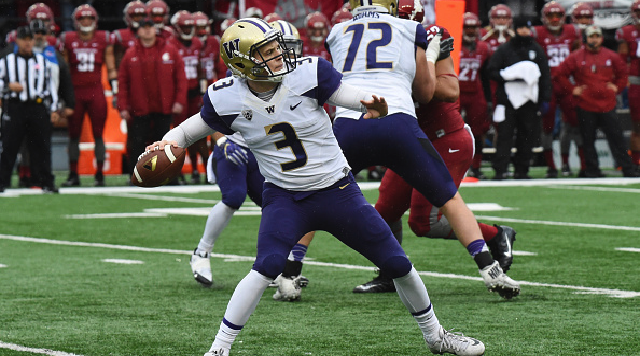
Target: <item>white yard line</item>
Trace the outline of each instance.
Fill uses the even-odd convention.
[[[158,252],[185,255],[191,255],[193,251],[168,249],[137,247],[138,246],[115,245],[107,244],[43,239],[0,234],[0,240],[7,240],[60,245],[105,248],[149,252]],[[560,288],[575,290],[578,294],[595,294],[618,298],[629,298],[640,297],[640,292],[628,291],[624,291],[617,289],[599,288],[580,286],[553,284],[523,281],[518,281],[522,285],[541,287]],[[305,261],[305,264],[324,267],[350,269],[351,270],[364,270],[373,271],[375,267],[369,266],[365,266],[345,264],[328,263],[316,261]],[[460,279],[463,280],[483,281],[481,277],[475,277],[452,274],[445,274],[427,271],[419,271],[419,275],[438,278]],[[211,257],[220,258],[230,261],[252,261],[254,257],[245,256],[216,254],[212,254]]]
[[[636,252],[640,253],[640,248],[621,247],[620,247],[614,249],[618,251],[632,252]]]
[[[0,349],[6,349],[14,351],[27,352],[36,354],[40,354],[54,356],[83,356],[79,355],[65,352],[46,349],[32,348],[26,347],[19,345],[11,343],[7,343],[0,340]]]
[[[519,223],[528,224],[544,225],[557,226],[566,226],[586,228],[591,228],[612,230],[635,231],[640,231],[640,227],[612,225],[596,224],[575,223],[567,222],[543,221],[537,220],[517,219],[492,216],[476,215],[477,220],[485,220],[503,222]]]

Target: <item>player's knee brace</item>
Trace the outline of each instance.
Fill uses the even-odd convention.
[[[393,279],[405,276],[411,271],[412,265],[410,261],[404,256],[394,256],[389,259],[380,266],[379,266],[382,271],[388,276]]]
[[[231,189],[223,194],[222,198],[222,202],[226,205],[233,209],[238,210],[245,200],[247,192],[237,189]]]
[[[261,274],[267,277],[275,279],[284,269],[286,264],[287,259],[286,256],[276,254],[272,254],[274,255],[269,255],[264,258],[261,263],[256,262],[254,268]]]

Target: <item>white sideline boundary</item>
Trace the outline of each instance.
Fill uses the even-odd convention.
[[[65,352],[46,349],[32,348],[27,347],[16,344],[11,343],[7,343],[0,340],[0,349],[6,349],[14,351],[34,353],[35,354],[40,354],[54,356],[83,356],[79,355]]]
[[[184,255],[192,255],[192,250],[184,250],[153,248],[134,246],[68,241],[16,236],[0,234],[0,240],[9,240],[16,241],[59,245],[89,247],[105,248],[134,251],[149,252],[157,252]],[[517,281],[522,285],[541,287],[569,289],[574,290],[576,294],[581,294],[604,295],[615,298],[633,298],[640,297],[640,292],[626,291],[615,289],[601,288],[533,282],[525,281]],[[316,261],[305,261],[305,264],[322,267],[373,271],[375,267],[355,265],[330,263]],[[440,273],[428,271],[419,271],[419,275],[437,278],[444,278],[484,282],[481,277],[474,277],[462,275]],[[211,257],[220,258],[231,261],[253,261],[255,257],[221,254],[211,254]]]

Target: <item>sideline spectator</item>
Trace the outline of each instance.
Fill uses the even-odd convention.
[[[541,124],[540,113],[544,114],[551,98],[551,78],[547,58],[542,47],[533,40],[530,20],[519,18],[513,21],[516,34],[510,41],[500,46],[492,56],[489,63],[489,71],[491,79],[498,82],[497,94],[497,104],[494,116],[498,132],[497,151],[493,161],[493,167],[495,171],[494,180],[500,180],[505,178],[511,155],[511,149],[514,145],[514,132],[518,131],[515,143],[517,150],[514,160],[515,171],[514,178],[519,179],[530,179],[528,173],[532,157],[532,147],[539,142]]]
[[[181,114],[186,104],[186,79],[184,69],[184,64],[176,48],[166,42],[164,38],[156,35],[156,31],[150,18],[147,17],[140,21],[140,25],[137,30],[137,40],[135,45],[127,50],[120,66],[118,79],[120,88],[118,95],[117,102],[122,119],[127,121],[127,128],[128,132],[127,145],[129,172],[133,171],[139,155],[144,152],[146,142],[151,142],[161,139],[164,134],[169,131],[172,121],[172,114]]]
[[[586,172],[581,172],[580,176],[591,177],[604,177],[600,169],[595,144],[597,128],[599,128],[606,134],[610,149],[615,162],[622,167],[624,177],[636,177],[638,174],[631,163],[631,159],[626,150],[622,127],[615,110],[616,102],[616,94],[620,92],[627,82],[628,76],[625,64],[620,56],[615,52],[602,46],[603,39],[601,27],[593,25],[585,29],[586,46],[572,53],[560,67],[558,74],[554,79],[559,85],[568,90],[577,98],[577,115],[582,136],[586,167]],[[568,80],[571,75],[574,79],[575,85]]]

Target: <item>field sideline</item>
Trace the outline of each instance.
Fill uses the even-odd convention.
[[[200,237],[209,208],[221,198],[217,186],[203,185],[146,189],[134,187],[62,188],[59,195],[43,195],[33,189],[11,189],[0,195],[0,299],[0,356],[39,354],[59,356],[124,355],[202,355],[208,349],[234,287],[252,266],[260,209],[249,202],[242,207],[213,248],[214,288],[201,288],[191,277],[187,259]],[[636,216],[640,179],[604,178],[485,182],[463,185],[461,192],[480,222],[512,225],[518,232],[511,276],[522,284],[522,295],[509,302],[487,292],[471,258],[458,242],[416,238],[405,223],[403,246],[427,285],[438,316],[444,326],[480,339],[487,345],[487,355],[640,355],[636,322],[640,318],[638,264],[640,221]],[[299,303],[273,302],[269,288],[232,351],[232,355],[429,355],[415,323],[394,294],[355,295],[350,288],[373,278],[372,265],[325,233],[320,233],[312,245],[303,272],[311,281]],[[377,183],[359,183],[368,200],[375,203]]]

